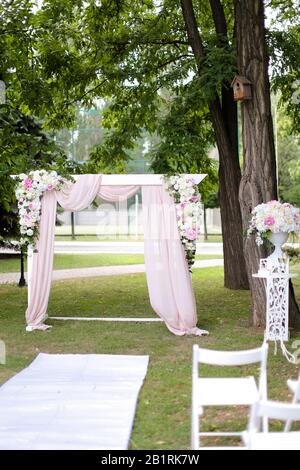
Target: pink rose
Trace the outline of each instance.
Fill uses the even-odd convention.
[[[48,184],[47,188],[48,190],[52,190],[53,189],[53,185],[52,184]]]
[[[27,223],[32,221],[31,216],[27,214],[26,215],[25,213],[24,218],[25,223]]]
[[[25,189],[29,189],[32,188],[32,184],[33,184],[32,180],[30,178],[26,178],[23,182],[23,185]]]
[[[187,239],[191,240],[195,240],[197,237],[197,231],[195,229],[191,228],[187,228],[185,231],[185,235],[187,238]]]
[[[270,227],[274,225],[275,224],[275,220],[273,216],[268,216],[264,221],[265,226]]]

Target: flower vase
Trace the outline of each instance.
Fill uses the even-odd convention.
[[[276,248],[268,258],[268,260],[275,262],[278,262],[278,259],[281,259],[285,257],[284,253],[282,250],[282,245],[288,240],[288,236],[289,236],[288,232],[282,232],[274,233],[272,232],[269,238],[269,239],[274,246]]]

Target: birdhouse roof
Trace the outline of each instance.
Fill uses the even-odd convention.
[[[251,82],[245,77],[240,75],[236,75],[233,80],[231,84],[231,86],[232,88],[234,84],[238,81],[244,84],[251,84]]]

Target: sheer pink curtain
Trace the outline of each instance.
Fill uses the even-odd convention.
[[[98,196],[105,200],[109,202],[123,201],[127,199],[133,195],[138,191],[139,187],[140,186],[132,186],[127,185],[121,186],[106,186],[102,185],[99,190],[98,192]]]
[[[54,191],[48,191],[43,194],[41,205],[41,215],[39,231],[39,239],[36,248],[37,252],[33,253],[32,268],[32,273],[29,296],[28,297],[28,307],[26,312],[27,332],[36,329],[46,329],[43,323],[47,317],[46,312],[47,312],[48,300],[50,292],[53,265],[54,235],[57,203]]]
[[[57,201],[65,210],[72,211],[78,211],[88,207],[97,195],[108,201],[116,201],[123,200],[135,193],[139,188],[135,186],[105,186],[101,187],[101,175],[80,175],[75,183],[69,183],[62,191],[49,191],[44,194],[42,200],[42,207],[40,225],[40,233],[37,245],[37,252],[33,254],[31,287],[30,289],[29,304],[26,313],[27,330],[31,331],[35,329],[45,329],[48,327],[43,323],[47,317],[47,309],[51,285],[53,265],[54,241],[54,236]]]
[[[145,246],[144,246],[147,282],[151,305],[154,310],[165,322],[169,330],[176,335],[192,334],[197,335],[207,334],[207,331],[196,328],[197,320],[196,307],[190,274],[188,268],[183,247],[179,237],[176,216],[175,205],[173,200],[162,186],[143,186],[142,193]]]

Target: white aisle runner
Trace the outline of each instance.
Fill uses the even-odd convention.
[[[30,366],[19,373],[3,385],[0,389],[0,449],[113,449],[127,449],[133,424],[138,395],[147,371],[149,356],[142,356],[55,354],[42,354],[37,356]]]

